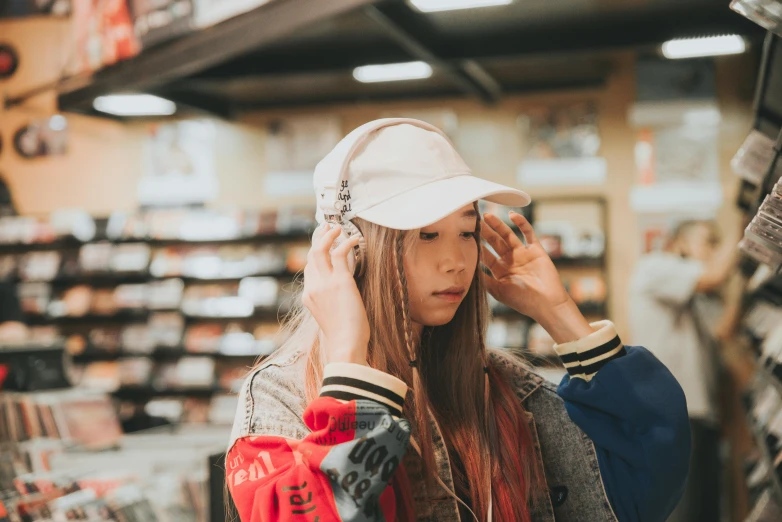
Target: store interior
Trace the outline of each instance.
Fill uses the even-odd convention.
[[[0,7],[0,521],[119,520],[210,522],[232,520],[230,504],[224,497],[224,457],[244,377],[278,346],[280,325],[300,284],[315,223],[312,177],[314,167],[350,130],[379,117],[413,117],[442,128],[477,176],[529,192],[534,203],[523,209],[585,318],[612,320],[625,344],[634,345],[632,283],[640,259],[663,248],[678,223],[711,221],[736,253],[729,276],[715,293],[724,307],[711,351],[719,369],[719,521],[782,521],[782,277],[782,204],[779,211],[782,137],[782,5],[778,0],[472,0],[102,0],[10,0]],[[494,300],[487,344],[522,357],[544,377],[558,383],[565,373],[545,329]],[[481,210],[507,211],[489,204]]]

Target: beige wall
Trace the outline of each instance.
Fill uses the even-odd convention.
[[[142,123],[125,124],[110,120],[69,114],[69,149],[66,155],[31,160],[22,158],[12,149],[13,134],[31,119],[50,116],[56,112],[56,97],[50,91],[6,112],[0,108],[0,131],[4,144],[0,157],[0,171],[10,185],[20,212],[28,214],[44,214],[63,207],[81,207],[96,215],[105,215],[116,209],[134,209],[137,205],[136,188],[142,169],[142,151],[146,125]],[[54,81],[65,67],[70,51],[68,21],[52,19],[24,19],[11,21],[0,21],[0,41],[12,43],[20,53],[20,68],[13,77],[0,83],[0,94],[12,98],[28,90]],[[253,207],[261,204],[260,197],[263,180],[263,133],[254,128],[217,121],[216,162],[221,191],[215,205]]]
[[[49,116],[56,111],[56,97],[50,92],[30,100],[23,105],[4,111],[0,107],[0,132],[5,143],[0,159],[0,171],[10,185],[20,211],[24,213],[43,214],[57,208],[77,206],[87,208],[90,212],[104,213],[115,208],[129,208],[128,195],[134,193],[140,153],[137,132],[117,123],[76,116],[69,117],[70,133],[70,145],[68,155],[30,160],[22,159],[12,148],[13,134],[30,119]],[[55,81],[66,67],[69,56],[69,26],[67,21],[55,19],[27,19],[0,22],[0,39],[15,46],[20,54],[20,66],[16,74],[8,80],[0,82],[0,88],[5,96],[14,97],[30,89]]]
[[[601,154],[608,160],[607,184],[595,187],[531,188],[532,197],[559,195],[603,195],[609,203],[609,261],[611,314],[622,334],[627,335],[627,283],[639,249],[635,217],[629,206],[629,191],[635,180],[634,155],[635,131],[627,125],[627,111],[635,96],[634,56],[627,54],[616,57],[614,71],[605,87],[599,89],[511,96],[495,107],[487,107],[475,101],[462,99],[380,104],[356,104],[301,110],[272,111],[245,115],[242,125],[218,124],[217,161],[221,192],[216,205],[248,208],[300,201],[310,203],[310,197],[288,200],[271,199],[263,195],[265,123],[275,117],[314,113],[335,114],[341,118],[345,132],[387,111],[450,108],[458,114],[459,130],[455,140],[462,154],[478,175],[515,186],[516,167],[521,157],[515,119],[526,107],[592,99],[598,103],[602,144]],[[82,207],[95,214],[105,214],[115,209],[130,209],[136,207],[136,184],[141,172],[144,124],[131,125],[80,116],[70,116],[70,148],[67,156],[30,160],[19,158],[9,145],[14,132],[29,118],[50,115],[56,109],[53,95],[44,95],[17,109],[0,113],[0,130],[6,145],[0,157],[0,170],[10,183],[19,207],[23,213],[43,214],[62,207]],[[728,163],[749,129],[753,61],[746,57],[721,58],[718,63],[719,98],[723,116],[720,135],[720,151],[726,203],[719,215],[724,226],[737,227],[738,214],[734,208],[736,182]],[[29,20],[0,23],[0,38],[19,47],[22,67],[10,81],[0,82],[0,91],[12,95],[55,78],[67,59],[67,25],[63,21]]]

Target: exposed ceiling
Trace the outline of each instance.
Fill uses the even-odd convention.
[[[160,94],[182,103],[228,117],[245,110],[338,102],[467,95],[492,103],[508,92],[593,85],[603,82],[610,72],[612,52],[629,49],[652,50],[665,40],[677,37],[737,33],[759,41],[764,31],[728,8],[729,0],[517,0],[509,6],[426,14],[420,13],[401,0],[276,0],[252,12],[176,42],[145,51],[141,56],[99,72],[90,85],[67,90],[59,96],[62,109],[88,111],[95,95],[136,89]],[[435,67],[435,75],[425,80],[363,85],[352,78],[352,69],[359,65],[400,62],[423,59]]]

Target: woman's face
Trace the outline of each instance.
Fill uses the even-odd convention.
[[[407,280],[411,320],[419,326],[441,326],[451,321],[470,287],[478,262],[478,248],[475,238],[476,221],[478,217],[473,204],[469,204],[434,224],[420,230],[419,237],[415,238],[414,246],[405,253],[403,262]]]

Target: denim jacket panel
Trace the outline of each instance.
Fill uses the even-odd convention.
[[[617,522],[604,488],[593,443],[570,419],[554,385],[550,384],[519,361],[498,353],[492,353],[492,363],[506,373],[516,393],[528,412],[536,458],[542,464],[546,481],[545,494],[531,501],[532,519],[538,522]],[[230,445],[242,437],[267,435],[302,440],[309,431],[301,418],[307,405],[304,389],[305,352],[297,352],[289,356],[262,364],[248,376],[240,394],[238,408]],[[458,522],[459,518],[458,504],[438,482],[428,492],[415,497],[417,521]],[[441,434],[433,422],[432,429],[436,463],[441,480],[453,491],[450,462]],[[410,447],[404,461],[404,466],[410,480],[413,492],[425,492],[420,456]]]

